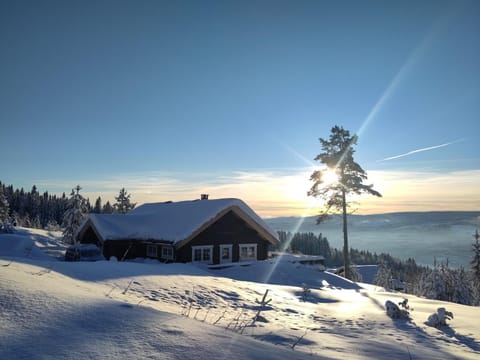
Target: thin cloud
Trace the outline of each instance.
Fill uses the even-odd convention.
[[[396,159],[412,155],[418,153],[432,150],[449,146],[450,145],[457,143],[464,140],[456,140],[456,141],[444,143],[442,144],[418,149],[414,150],[401,154],[385,158],[379,161],[387,161]]]

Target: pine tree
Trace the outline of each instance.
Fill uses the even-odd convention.
[[[53,197],[49,196],[48,191],[44,192],[42,196],[40,196],[40,207],[39,213],[40,227],[43,228],[47,227],[48,221],[52,218],[52,214],[50,205],[52,198]]]
[[[375,284],[382,287],[387,290],[390,290],[393,277],[392,271],[390,269],[386,264],[382,262],[378,267],[378,269],[375,280]]]
[[[472,289],[472,305],[479,306],[480,306],[480,281],[476,278],[475,277],[473,272],[470,272],[470,281]]]
[[[445,283],[442,277],[439,269],[436,267],[433,269],[427,269],[421,276],[419,280],[418,287],[416,290],[416,295],[422,296],[431,299],[441,300],[445,300]]]
[[[67,202],[67,205],[62,224],[64,228],[63,233],[65,243],[74,244],[75,242],[75,236],[76,232],[82,221],[84,217],[87,212],[86,204],[86,200],[79,194],[81,188],[78,184],[75,189],[72,189],[71,195]]]
[[[40,222],[40,195],[37,189],[36,185],[33,185],[30,193],[27,193],[27,207],[26,211],[29,213],[31,221],[31,226],[35,228],[41,227]]]
[[[317,223],[323,222],[328,216],[331,211],[341,211],[343,216],[343,224],[344,246],[343,250],[344,256],[345,277],[349,279],[350,263],[348,238],[347,215],[347,209],[349,206],[347,199],[347,194],[357,194],[366,193],[380,197],[380,193],[373,189],[373,185],[366,185],[362,182],[367,179],[367,175],[360,165],[354,161],[353,155],[355,146],[357,141],[357,135],[351,136],[348,130],[345,130],[341,127],[336,126],[331,129],[331,134],[328,140],[319,138],[323,152],[316,156],[315,160],[318,161],[326,167],[326,169],[314,171],[309,179],[314,183],[307,195],[322,198],[326,203],[325,209],[319,216]]]
[[[415,294],[421,296],[431,299],[454,302],[461,302],[459,303],[471,302],[471,290],[470,283],[463,269],[457,270],[449,268],[448,265],[442,263],[440,266],[436,265],[432,270],[428,269],[421,275]]]
[[[98,214],[102,212],[102,201],[100,196],[96,199],[94,207],[92,211],[93,213],[97,213]]]
[[[107,214],[112,214],[114,212],[114,208],[113,207],[108,200],[105,205],[104,205],[102,209],[102,213]]]
[[[119,196],[115,197],[116,203],[114,204],[114,208],[116,212],[121,214],[125,214],[130,210],[134,208],[136,204],[135,203],[131,203],[130,198],[130,194],[127,194],[127,192],[124,187],[119,191]]]
[[[9,222],[9,204],[4,193],[3,189],[3,185],[0,184],[0,225],[5,224]]]
[[[471,281],[466,271],[461,267],[460,269],[456,269],[453,273],[453,291],[451,301],[457,303],[467,305],[472,305],[474,301],[473,295],[473,290]]]
[[[471,269],[474,275],[474,279],[476,279],[476,281],[480,281],[480,241],[479,243],[480,236],[478,232],[478,230],[476,230],[474,237],[476,241],[474,242],[472,246],[473,250],[473,257],[470,263],[471,265]]]
[[[470,261],[471,267],[471,280],[473,295],[473,303],[476,305],[480,305],[480,244],[479,242],[480,236],[477,229],[474,234],[475,242],[472,246],[473,256],[471,262]]]

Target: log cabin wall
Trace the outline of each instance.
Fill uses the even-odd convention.
[[[216,264],[220,263],[220,245],[232,244],[232,262],[239,262],[239,244],[257,244],[257,260],[265,260],[268,256],[268,244],[270,243],[263,238],[243,220],[232,211],[228,211],[225,215],[199,234],[187,244],[177,250],[176,255],[176,260],[180,262],[192,262],[192,246],[204,246],[213,245],[213,263]]]

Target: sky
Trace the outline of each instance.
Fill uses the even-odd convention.
[[[40,191],[61,194],[80,184],[84,195],[92,201],[98,196],[111,201],[123,186],[137,203],[198,198],[205,192],[212,198],[239,197],[264,217],[318,214],[321,203],[307,196],[310,174],[322,166],[313,160],[321,150],[318,138],[327,138],[336,124],[359,136],[355,157],[383,198],[364,196],[355,200],[358,213],[446,210],[480,210],[480,1],[279,1],[21,1],[0,0],[0,182],[29,189],[35,184]]]

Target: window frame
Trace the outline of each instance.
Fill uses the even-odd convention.
[[[257,243],[246,243],[242,244],[239,244],[239,261],[256,261],[258,258]],[[252,258],[248,256],[246,257],[242,256],[242,248],[247,248],[247,256],[248,254],[248,248],[252,248],[254,249]]]
[[[213,262],[213,250],[214,246],[212,245],[204,245],[200,246],[192,246],[192,258],[192,262],[201,263],[212,264]],[[199,250],[201,251],[201,255],[200,256],[201,260],[195,260],[195,250]],[[205,250],[209,250],[210,254],[208,261],[204,259],[204,252]]]
[[[222,244],[220,245],[219,246],[219,262],[222,263],[231,263],[233,260],[233,244]],[[223,259],[223,250],[225,249],[229,249],[229,258],[227,259]]]
[[[151,258],[158,258],[158,246],[155,244],[147,244],[146,247],[146,257]],[[154,251],[155,255],[153,255],[152,249],[156,250]]]
[[[161,257],[162,259],[173,260],[174,258],[174,251],[173,246],[162,246],[161,253]],[[169,254],[165,254],[166,249],[167,250],[169,250]]]

